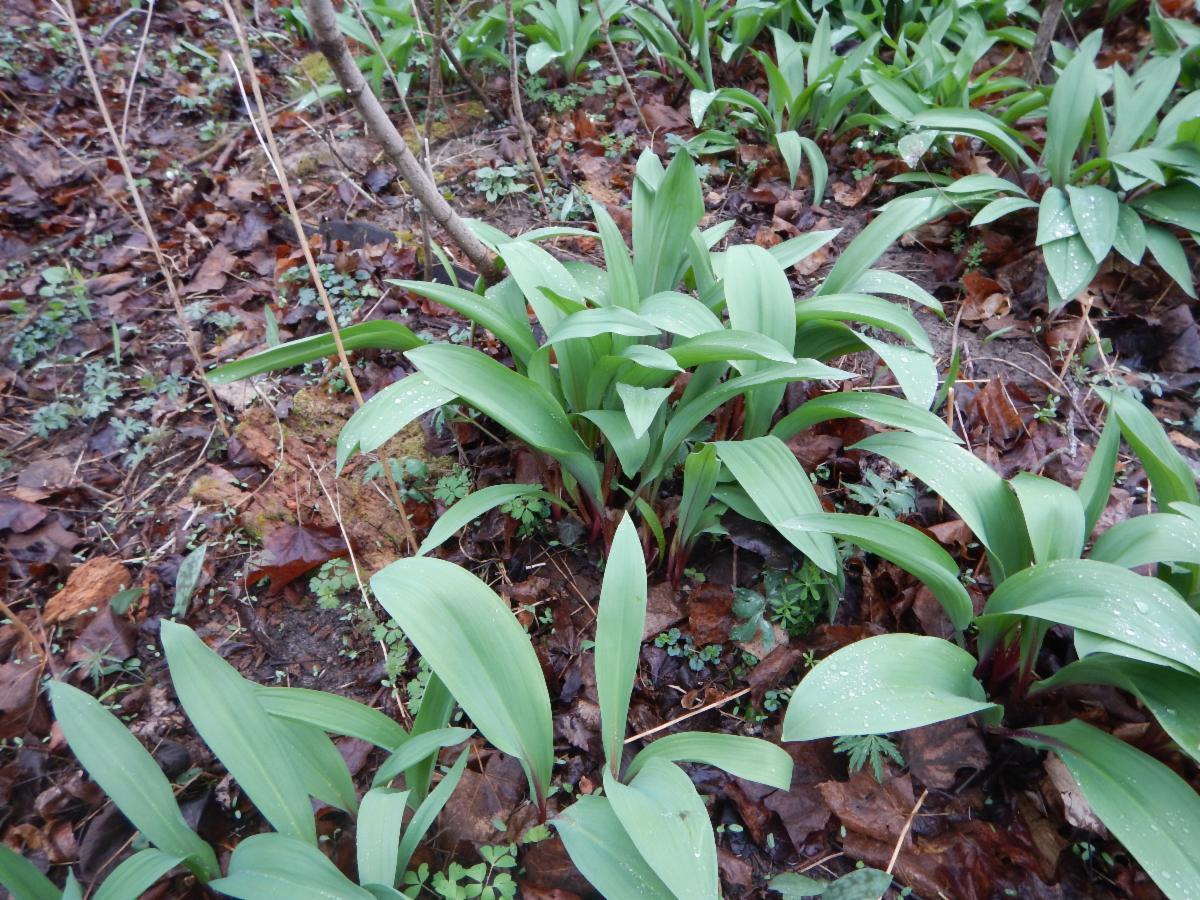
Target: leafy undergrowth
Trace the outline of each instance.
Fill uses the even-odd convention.
[[[13,29],[0,39],[0,300],[6,312],[0,366],[0,526],[6,587],[0,647],[0,839],[61,885],[67,870],[92,887],[147,840],[82,772],[44,690],[51,679],[82,687],[120,717],[169,778],[187,826],[216,849],[223,872],[234,846],[276,824],[223,755],[200,739],[171,684],[159,635],[163,621],[185,622],[248,682],[331,691],[374,707],[412,731],[431,682],[430,666],[372,593],[368,578],[408,551],[389,476],[419,539],[455,504],[497,484],[543,484],[555,497],[517,490],[439,546],[435,555],[466,568],[496,590],[531,639],[552,708],[551,811],[607,790],[595,656],[597,605],[619,506],[556,505],[563,475],[500,421],[462,405],[436,408],[337,472],[337,434],[355,409],[340,369],[327,360],[216,388],[223,420],[208,404],[130,206],[66,26],[21,2],[6,5]],[[686,550],[669,549],[642,527],[651,578],[625,733],[643,738],[685,730],[767,738],[793,759],[790,787],[771,786],[700,764],[684,763],[715,829],[719,877],[726,897],[766,896],[768,879],[785,872],[830,880],[865,867],[892,872],[891,897],[1156,897],[1160,891],[1078,791],[1068,752],[1044,754],[1028,729],[1080,719],[1159,759],[1196,787],[1196,766],[1125,685],[1069,684],[1041,693],[985,664],[978,671],[1010,732],[970,715],[931,725],[783,743],[783,716],[799,682],[835,651],[900,632],[953,640],[957,630],[939,596],[903,568],[839,540],[834,571],[823,570],[782,535],[731,502],[719,517],[694,519]],[[910,279],[946,306],[946,316],[912,305],[944,385],[933,409],[1003,479],[1028,471],[1073,487],[1083,481],[1107,418],[1097,387],[1143,402],[1189,463],[1200,454],[1195,405],[1200,335],[1177,275],[1112,257],[1086,284],[1085,301],[1053,308],[1035,219],[1012,216],[971,228],[976,203],[907,230],[874,265]],[[686,82],[658,64],[625,55],[653,140],[648,140],[601,43],[570,82],[552,67],[522,85],[551,190],[537,196],[514,129],[500,128],[454,83],[434,132],[433,163],[456,207],[511,235],[550,225],[592,228],[592,201],[628,236],[639,156],[693,154],[702,166],[703,227],[733,221],[721,248],[748,243],[767,250],[816,231],[841,230],[786,271],[793,296],[809,298],[880,208],[912,187],[889,178],[929,171],[867,127],[820,138],[829,180],[817,199],[812,168],[796,171],[732,105],[688,106]],[[158,235],[181,281],[188,318],[211,365],[328,329],[275,182],[219,56],[236,42],[215,5],[187,3],[156,11],[128,110],[127,139]],[[286,109],[326,75],[289,32],[295,18],[264,10],[259,63],[302,216],[317,229],[320,273],[341,324],[390,319],[429,341],[474,349],[515,366],[514,348],[425,293],[392,284],[426,279],[418,217],[399,181],[336,98]],[[459,779],[397,885],[411,896],[591,896],[595,891],[539,816],[522,763],[476,733],[457,772],[458,749],[442,751],[436,780]],[[994,593],[998,555],[930,470],[898,454],[853,448],[884,429],[861,418],[832,418],[785,437],[824,509],[915,525],[952,555],[976,614]],[[114,110],[122,110],[143,20],[103,1],[80,12]],[[1152,461],[1121,453],[1116,485],[1098,510],[1099,531],[1159,508]],[[352,813],[317,800],[314,826],[327,856],[350,877],[362,866]],[[958,133],[938,145],[936,164],[959,175],[1002,171],[1002,152]],[[412,371],[401,351],[355,353],[355,379],[369,398]],[[1106,25],[1102,54],[1127,60],[1149,41],[1141,4]],[[682,454],[659,481],[657,520],[669,535],[689,514]],[[870,353],[834,358],[848,388],[884,393],[899,380]],[[737,438],[753,402],[747,393],[690,433],[685,448]],[[388,754],[359,734],[334,741],[361,790]],[[1035,650],[1038,672],[1057,673],[1077,657],[1071,632],[1057,625]],[[597,238],[568,234],[545,244],[559,260],[600,264],[608,254]],[[769,93],[757,56],[734,52],[717,80]],[[175,868],[144,897],[206,896],[193,871]],[[798,381],[779,394],[785,415],[834,384]],[[495,67],[484,88],[505,103],[508,73]],[[985,62],[1017,67],[994,47]]]

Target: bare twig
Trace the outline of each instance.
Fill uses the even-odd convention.
[[[486,282],[493,283],[499,280],[500,273],[495,256],[470,229],[450,206],[409,148],[365,80],[353,58],[337,23],[331,0],[304,0],[304,5],[318,48],[326,58],[345,93],[359,111],[369,131],[381,145],[423,207],[444,230],[468,258]]]
[[[917,814],[928,795],[929,791],[925,789],[916,802],[903,827],[886,869],[886,873],[891,874],[898,859],[903,842],[910,830]]]
[[[114,124],[90,58],[90,53],[77,20],[71,0],[66,0],[62,3],[52,0],[53,4],[68,24],[81,55],[81,62],[123,173],[128,190],[136,208],[142,229],[150,245],[164,279],[185,342],[190,352],[196,375],[206,394],[225,438],[231,436],[219,403],[207,379],[197,337],[187,321],[181,296],[168,262],[162,250],[144,204],[124,146]]]
[[[346,383],[350,387],[356,403],[361,407],[364,401],[343,343],[339,323],[323,282],[293,196],[258,81],[257,73],[240,18],[229,0],[223,0],[227,17],[235,32],[257,106],[258,124],[246,94],[240,71],[230,55],[226,53],[226,59],[238,82],[252,125],[261,142],[281,187],[296,236],[327,319]],[[415,553],[418,545],[398,488],[389,467],[385,464],[384,471],[411,552]]]
[[[619,74],[631,105],[636,112],[643,128],[649,137],[653,139],[653,133],[647,121],[612,41],[609,30],[609,22],[603,11],[600,0],[594,0],[595,9],[599,18],[601,31],[613,62]]]
[[[122,115],[121,138],[122,142],[126,141],[129,114],[133,95],[141,67],[155,8],[155,0],[149,0],[146,10],[144,25],[133,67],[129,76],[129,82]]]
[[[1041,18],[1033,47],[1028,58],[1025,73],[1025,80],[1031,84],[1041,83],[1043,71],[1048,57],[1051,44],[1063,14],[1064,0],[1049,0],[1042,12]]]
[[[521,96],[515,30],[515,18],[512,0],[505,0],[507,40],[510,68],[509,79],[513,120],[521,138],[525,156],[539,193],[545,197],[546,191],[546,180],[537,157],[531,130],[524,116]]]
[[[427,24],[432,23],[430,30],[434,32],[434,37],[440,51],[448,60],[460,78],[475,96],[479,99],[496,122],[503,123],[507,118],[494,101],[489,97],[475,80],[459,58],[445,36],[440,16],[441,10],[437,11],[436,24],[429,15],[428,8],[424,0],[413,0]],[[435,4],[440,4],[440,0],[434,0]]]
[[[705,705],[650,729],[646,730],[626,739],[623,743],[628,744],[652,735],[668,728],[678,723],[725,704],[731,700],[738,698],[750,692],[752,688],[746,687],[709,703]]]

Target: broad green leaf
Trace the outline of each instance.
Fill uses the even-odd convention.
[[[758,361],[789,364],[795,360],[789,349],[773,339],[757,332],[723,329],[702,334],[677,342],[667,351],[680,367],[689,368],[709,362]]]
[[[1078,494],[1068,487],[1045,477],[1022,471],[1009,482],[1019,501],[1035,560],[1040,564],[1056,559],[1079,559],[1087,536],[1085,525],[1085,511]]]
[[[1155,498],[1160,505],[1168,505],[1174,502],[1200,503],[1195,474],[1172,443],[1161,425],[1152,413],[1138,401],[1118,392],[1101,389],[1099,392],[1117,418],[1122,436],[1138,456],[1154,489]]]
[[[461,753],[454,764],[438,784],[421,803],[414,813],[400,843],[397,855],[397,872],[401,873],[407,870],[412,855],[459,783],[471,754],[469,747]]]
[[[1195,851],[1195,836],[1200,833],[1200,798],[1190,785],[1163,764],[1117,738],[1077,719],[1060,725],[1031,728],[1018,733],[1017,739],[1025,744],[1054,752],[1066,764],[1090,807],[1171,900],[1185,900],[1194,896],[1196,884],[1200,884],[1200,858]]]
[[[371,578],[372,591],[456,699],[481,733],[498,749],[518,758],[525,768],[534,795],[541,803],[549,787],[553,758],[553,737],[549,699],[540,665],[527,636],[506,603],[478,578],[452,563],[424,557],[397,560]]]
[[[555,457],[589,494],[597,498],[600,494],[599,472],[591,453],[571,427],[564,411],[552,395],[538,384],[471,348],[447,345],[431,345],[409,352],[409,360],[434,383],[455,394],[502,425],[524,442]]]
[[[544,249],[529,241],[515,240],[498,245],[497,250],[541,325],[549,333],[566,314],[553,299],[551,293],[579,305],[583,303],[584,297],[579,284],[562,263]]]
[[[1024,616],[1081,629],[1144,649],[1185,666],[1200,675],[1200,616],[1170,587],[1158,579],[1138,575],[1118,566],[1101,561],[1061,559],[1035,566],[1011,576],[992,593],[979,622],[1001,615]]]
[[[1200,525],[1185,516],[1166,513],[1155,513],[1124,520],[1113,525],[1097,539],[1090,553],[1090,558],[1131,569],[1154,563],[1170,562],[1200,564]]]
[[[822,201],[828,178],[828,165],[818,145],[810,138],[802,136],[797,131],[788,131],[775,134],[775,141],[788,168],[790,185],[794,188],[804,160],[807,159],[812,175],[812,205],[819,205]]]
[[[724,733],[682,732],[657,739],[642,749],[631,762],[625,774],[626,779],[633,778],[653,759],[669,762],[688,762],[714,766],[738,777],[785,790],[790,789],[793,764],[791,756],[779,746],[761,739]]]
[[[390,887],[396,885],[398,853],[406,807],[408,792],[375,786],[364,795],[358,816],[355,841],[357,858],[358,877],[361,884],[381,884]]]
[[[689,778],[678,766],[660,759],[647,762],[629,785],[623,784],[606,769],[604,780],[605,790],[613,811],[643,857],[662,881],[677,897],[716,900],[719,886],[715,840],[707,809]]]
[[[588,410],[581,415],[598,427],[617,458],[625,475],[631,478],[636,477],[651,449],[650,437],[644,434],[641,438],[635,436],[628,418],[624,413],[611,410]]]
[[[1160,267],[1192,298],[1197,297],[1190,263],[1181,243],[1167,228],[1153,224],[1146,224],[1145,229],[1146,246]]]
[[[180,811],[170,784],[157,763],[122,723],[90,695],[63,682],[50,681],[48,689],[55,716],[66,740],[89,776],[104,790],[125,816],[150,842],[170,856],[185,860],[200,879],[209,880],[220,873],[213,849],[187,825]]]
[[[1074,158],[1098,94],[1098,90],[1093,48],[1090,55],[1082,44],[1080,50],[1063,70],[1051,93],[1046,116],[1046,136],[1042,161],[1049,171],[1053,185],[1064,186],[1069,183],[1074,164]]]
[[[886,872],[871,868],[862,868],[850,872],[831,883],[822,894],[823,900],[880,900],[893,882],[892,876]]]
[[[991,223],[1018,211],[1038,207],[1037,203],[1027,198],[1019,197],[1002,197],[991,201],[981,208],[971,220],[970,225],[976,227]]]
[[[615,388],[622,402],[622,406],[634,437],[639,438],[643,437],[654,421],[660,409],[672,392],[672,387],[654,388],[647,388],[618,383]]]
[[[602,741],[609,767],[613,773],[619,773],[630,697],[636,676],[645,619],[647,596],[647,578],[645,561],[637,532],[627,513],[618,524],[609,553],[602,584],[596,631],[595,664],[596,687],[600,708]]]
[[[686,547],[696,538],[698,527],[712,497],[721,469],[721,464],[712,445],[706,443],[692,450],[685,460],[683,470],[683,487],[677,515],[677,526],[674,544]]]
[[[781,242],[771,247],[768,251],[778,264],[786,270],[828,244],[840,233],[840,229],[827,229],[807,232]]]
[[[966,194],[990,192],[1024,193],[1019,185],[998,176],[983,174],[974,174],[957,178],[945,187],[946,192],[952,194]]]
[[[663,331],[689,338],[709,332],[718,332],[724,328],[719,318],[702,303],[694,297],[674,291],[664,291],[642,300],[640,314]]]
[[[1080,235],[1092,256],[1097,262],[1102,262],[1112,248],[1117,236],[1119,216],[1119,201],[1116,193],[1104,187],[1096,185],[1077,187],[1069,185],[1065,188],[1069,198],[1072,214]]]
[[[713,444],[721,461],[771,524],[792,544],[826,572],[835,572],[839,568],[832,539],[826,535],[790,527],[788,522],[802,515],[823,512],[820,502],[805,471],[785,443],[776,437],[768,436],[745,441],[717,442]]]
[[[793,691],[783,723],[783,740],[798,741],[858,734],[880,734],[911,729],[998,707],[986,700],[982,686],[972,676],[977,662],[967,651],[939,638],[897,633],[868,638],[841,648],[817,664]]]
[[[944,311],[941,303],[930,293],[907,277],[894,272],[878,269],[870,269],[861,275],[850,288],[850,292],[861,294],[890,294],[914,301],[937,313],[944,318]]]
[[[422,415],[454,400],[456,395],[453,391],[434,383],[424,374],[416,373],[407,376],[385,388],[356,410],[340,431],[337,443],[337,466],[339,474],[354,452],[373,452]]]
[[[225,384],[267,372],[296,366],[335,355],[337,351],[332,334],[326,333],[286,343],[238,361],[223,365],[206,373],[208,380],[214,384]],[[371,321],[340,329],[340,337],[347,352],[363,349],[387,349],[406,352],[425,343],[403,324],[390,321]]]
[[[106,877],[93,896],[94,900],[126,900],[139,897],[170,871],[180,865],[184,860],[149,847],[138,852],[121,863]],[[15,892],[14,897],[21,898],[21,894]]]
[[[809,530],[831,535],[850,542],[893,563],[911,574],[927,586],[941,604],[952,624],[960,632],[968,627],[974,614],[973,602],[959,579],[960,571],[953,559],[941,546],[921,532],[903,523],[878,517],[838,513],[818,513],[797,517],[784,523],[791,529]]]
[[[1139,265],[1143,259],[1146,247],[1146,230],[1141,218],[1137,211],[1127,204],[1121,203],[1119,207],[1117,232],[1114,242],[1114,249],[1133,264]]]
[[[1019,505],[1005,482],[985,463],[963,448],[948,442],[931,442],[915,435],[894,432],[870,436],[852,448],[880,454],[918,477],[948,502],[988,550],[992,560],[993,574],[997,581],[1028,566],[1032,560],[1027,536],[1022,529],[1013,525],[1023,521]]]
[[[1106,506],[1111,492],[1120,440],[1120,427],[1115,414],[1110,411],[1101,435],[1095,447],[1087,469],[1078,489],[1078,493],[1085,510],[1085,533],[1090,536]]]
[[[282,834],[267,833],[254,835],[243,840],[236,847],[230,859],[228,875],[210,883],[210,887],[223,894],[243,900],[373,900],[372,894],[347,879],[317,847]]]
[[[639,311],[640,301],[637,278],[624,238],[612,218],[602,204],[592,200],[590,205],[601,239],[607,271],[610,297],[614,305],[635,311]]]
[[[899,344],[890,343],[851,331],[857,341],[876,354],[884,364],[889,368],[907,399],[923,409],[928,409],[934,401],[938,387],[938,375],[932,357],[927,353]]]
[[[1194,677],[1166,667],[1106,653],[1097,653],[1075,661],[1048,678],[1034,684],[1032,690],[1039,692],[1066,685],[1087,684],[1104,684],[1114,686],[1133,693],[1152,713],[1183,752],[1200,762],[1200,712],[1194,700],[1200,682]]]
[[[448,725],[456,704],[454,699],[436,673],[430,673],[422,697],[419,710],[413,722],[411,735],[418,735],[443,728]],[[426,797],[431,780],[436,759],[433,755],[429,755],[421,762],[416,764],[405,772],[405,784],[414,800],[422,800]]]
[[[580,798],[550,822],[558,832],[572,861],[584,876],[605,898],[646,898],[650,900],[677,900],[675,896],[649,866],[613,811],[608,798],[589,794]]]
[[[357,796],[352,777],[344,758],[324,731],[318,727],[291,719],[275,718],[274,723],[289,752],[287,757],[304,785],[308,794],[327,805],[354,814],[357,809]]]
[[[643,470],[643,483],[653,480],[677,451],[695,427],[722,404],[744,392],[748,388],[777,381],[782,382],[822,379],[832,380],[848,377],[849,373],[826,366],[810,359],[800,359],[791,365],[784,365],[726,381],[689,400],[686,395],[677,406],[670,420],[657,455]]]
[[[454,534],[494,508],[522,497],[536,497],[564,507],[562,500],[544,491],[536,484],[498,484],[470,493],[447,510],[437,519],[418,549],[417,555],[424,556],[440,546]]]
[[[726,286],[726,305],[732,329],[755,334],[771,339],[786,349],[794,347],[797,323],[796,306],[786,274],[767,251],[753,244],[733,246],[724,256],[723,282]],[[765,432],[775,411],[781,403],[786,386],[781,384],[761,386],[747,393],[743,431],[747,437],[756,437]],[[739,368],[744,375],[766,368],[767,363],[743,362]]]
[[[997,119],[980,110],[957,108],[953,109],[933,109],[919,113],[907,120],[906,125],[912,129],[937,131],[946,133],[967,135],[977,137],[1001,155],[1015,172],[1025,167],[1033,168],[1033,162],[1022,146],[1018,134]]]
[[[636,172],[633,209],[633,233],[634,265],[641,297],[676,288],[677,275],[685,258],[685,247],[691,233],[704,215],[704,207],[700,183],[693,163],[686,153],[676,155],[652,194],[652,202],[648,203],[646,184],[643,178],[644,168],[640,161]]]
[[[372,787],[382,787],[402,773],[432,757],[436,760],[436,756],[441,749],[454,746],[470,738],[474,733],[474,729],[453,727],[435,729],[419,734],[413,734],[381,764],[372,779]]]
[[[203,572],[203,566],[209,543],[205,541],[188,554],[180,564],[177,571],[175,583],[175,594],[172,609],[172,615],[178,617],[186,616],[193,595],[198,585]]]
[[[771,430],[771,434],[785,441],[814,424],[839,418],[858,418],[869,419],[894,428],[899,428],[930,439],[962,443],[952,430],[937,416],[909,401],[885,394],[850,391],[839,391],[821,395],[806,402],[780,420]]]
[[[516,359],[523,364],[538,349],[527,319],[515,317],[500,304],[467,290],[437,283],[390,279],[390,283],[423,297],[433,300],[452,309],[491,332],[506,345]]]
[[[528,46],[526,53],[526,65],[530,74],[535,74],[552,61],[562,56],[562,52],[553,49],[549,44],[539,41]]]
[[[912,313],[900,305],[869,295],[823,293],[810,299],[798,302],[795,307],[796,322],[803,322],[829,320],[858,322],[893,332],[905,338],[918,349],[931,353],[932,345],[926,332]]]
[[[1036,244],[1040,246],[1058,240],[1074,236],[1079,234],[1079,227],[1075,221],[1069,198],[1064,190],[1053,186],[1047,188],[1040,203]]]
[[[611,334],[638,337],[658,335],[658,329],[642,316],[622,307],[599,307],[570,314],[561,320],[552,328],[548,330],[546,344],[555,345],[570,340],[594,338],[599,335]]]
[[[287,742],[273,718],[259,703],[260,688],[247,681],[186,626],[164,620],[160,636],[176,694],[198,733],[270,824],[285,835],[316,845],[316,834],[309,794],[296,768],[278,763],[288,757]]]
[[[62,900],[62,892],[39,870],[28,860],[4,844],[0,842],[0,886],[4,887],[18,900]],[[666,898],[672,896],[666,892]]]
[[[328,692],[299,688],[260,686],[258,690],[257,698],[262,707],[272,716],[308,723],[328,732],[357,738],[389,750],[395,749],[409,737],[400,725],[379,711],[346,697]]]
[[[782,895],[783,900],[800,900],[804,898],[821,896],[825,890],[829,886],[829,882],[821,881],[802,875],[794,873],[782,873],[771,878],[768,884],[768,889]]]
[[[1052,241],[1042,246],[1043,255],[1048,271],[1061,302],[1052,303],[1052,308],[1056,309],[1076,298],[1080,293],[1088,287],[1099,269],[1099,263],[1091,254],[1081,235],[1073,236]]]
[[[848,290],[900,236],[946,214],[953,206],[947,199],[936,194],[913,194],[893,199],[883,206],[878,215],[843,251],[819,290],[819,294],[835,294]]]
[[[1194,233],[1200,232],[1200,186],[1180,180],[1167,187],[1152,191],[1130,202],[1134,207],[1145,216],[1167,224],[1179,227]]]

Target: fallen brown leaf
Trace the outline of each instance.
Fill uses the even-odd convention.
[[[130,584],[129,572],[120,561],[107,557],[96,557],[84,563],[71,573],[63,589],[49,599],[43,610],[43,616],[47,624],[53,624],[77,616],[94,608],[101,608],[119,591]]]
[[[276,529],[267,534],[262,552],[253,557],[247,579],[251,586],[266,578],[270,579],[269,595],[276,595],[289,583],[324,563],[347,554],[348,549],[337,527],[297,526],[288,525]]]

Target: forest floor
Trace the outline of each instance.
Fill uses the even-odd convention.
[[[133,828],[82,774],[50,717],[42,679],[67,678],[113,703],[178,784],[187,820],[224,851],[262,827],[177,708],[156,639],[162,618],[184,620],[251,680],[343,692],[407,722],[423,685],[420,663],[338,566],[349,539],[368,575],[405,552],[403,530],[374,463],[362,458],[335,476],[334,441],[353,404],[333,363],[217,388],[218,412],[206,400],[66,27],[32,0],[8,0],[0,49],[0,565],[3,601],[24,627],[0,626],[0,840],[45,868],[70,864],[88,885],[127,852]],[[921,898],[1081,898],[1161,896],[1130,857],[1080,813],[1060,771],[965,719],[902,733],[879,782],[822,741],[785,745],[797,763],[791,791],[774,790],[697,766],[691,772],[717,825],[722,880],[728,897],[764,896],[764,875],[787,870],[829,877],[863,863],[884,869],[900,842],[896,879]],[[156,10],[143,57],[149,77],[129,85],[143,22],[114,2],[92,2],[81,19],[159,239],[174,270],[207,365],[228,361],[265,346],[270,306],[283,339],[323,331],[278,183],[246,119],[236,83],[219,56],[236,45],[216,6],[188,0]],[[961,214],[910,233],[881,262],[931,290],[946,306],[946,320],[921,312],[944,372],[956,350],[962,355],[951,424],[1004,476],[1026,469],[1077,485],[1102,424],[1102,407],[1064,350],[1089,335],[1076,305],[1047,316],[1044,272],[1027,222],[969,231]],[[948,624],[926,588],[876,556],[851,558],[836,618],[781,640],[756,666],[731,636],[733,587],[756,585],[763,570],[789,565],[790,545],[760,525],[738,519],[728,542],[700,546],[680,589],[653,578],[642,670],[630,712],[630,728],[646,731],[748,687],[750,693],[689,719],[690,727],[777,737],[783,700],[805,664],[865,635],[901,630],[945,636]],[[268,14],[257,61],[302,218],[323,231],[318,246],[339,310],[355,320],[389,317],[437,339],[470,340],[468,322],[385,281],[425,274],[412,199],[341,102],[286,108],[306,87],[307,53]],[[489,202],[476,187],[476,170],[521,162],[516,131],[490,121],[468,94],[449,95],[432,151],[434,169],[458,210],[512,233],[557,223],[568,196],[602,201],[625,229],[634,162],[646,145],[666,157],[672,136],[694,134],[677,83],[645,73],[634,76],[653,142],[602,62],[581,88],[559,85],[526,102],[554,188],[543,201],[532,188]],[[550,683],[561,782],[586,793],[597,784],[600,755],[594,680],[582,647],[592,634],[601,554],[562,519],[524,527],[498,510],[439,552],[474,571],[522,612]],[[706,224],[736,219],[729,241],[768,245],[815,228],[842,228],[836,241],[789,273],[798,298],[812,291],[846,244],[896,191],[897,160],[843,141],[828,148],[832,187],[819,207],[768,148],[746,143],[705,181]],[[1094,325],[1185,456],[1200,452],[1194,395],[1200,379],[1200,333],[1182,294],[1148,269],[1116,266],[1096,280]],[[420,535],[439,513],[439,481],[466,477],[475,486],[538,479],[528,452],[477,427],[424,420],[378,454],[400,461],[408,515]],[[899,473],[846,448],[872,429],[847,419],[806,430],[790,444],[830,505],[869,510],[846,486],[863,483],[970,563],[981,555],[954,514]],[[482,747],[415,862],[477,861],[477,847],[516,841],[524,823],[524,775],[512,759]],[[1113,688],[1059,690],[1023,708],[1034,723],[1060,707],[1147,747],[1162,746],[1154,720]],[[564,898],[591,892],[554,838],[521,848],[521,895]],[[406,373],[401,354],[372,352],[358,355],[356,378],[368,397]],[[1145,474],[1130,462],[1104,516],[1111,523],[1145,508]],[[348,865],[354,850],[343,813],[323,807],[317,821],[333,858]],[[564,258],[601,260],[597,240],[561,237],[545,245]],[[178,590],[181,563],[201,545],[208,547],[191,592]],[[354,773],[368,768],[372,747],[351,738],[338,743]],[[49,651],[40,666],[19,653],[25,628]],[[857,360],[858,385],[886,384],[889,375]],[[146,896],[203,896],[181,879]],[[354,234],[342,222],[369,223],[396,235]],[[497,74],[484,85],[503,104],[508,82]],[[1046,653],[1065,655],[1070,642],[1052,634]],[[718,648],[694,668],[688,661],[710,644]]]

